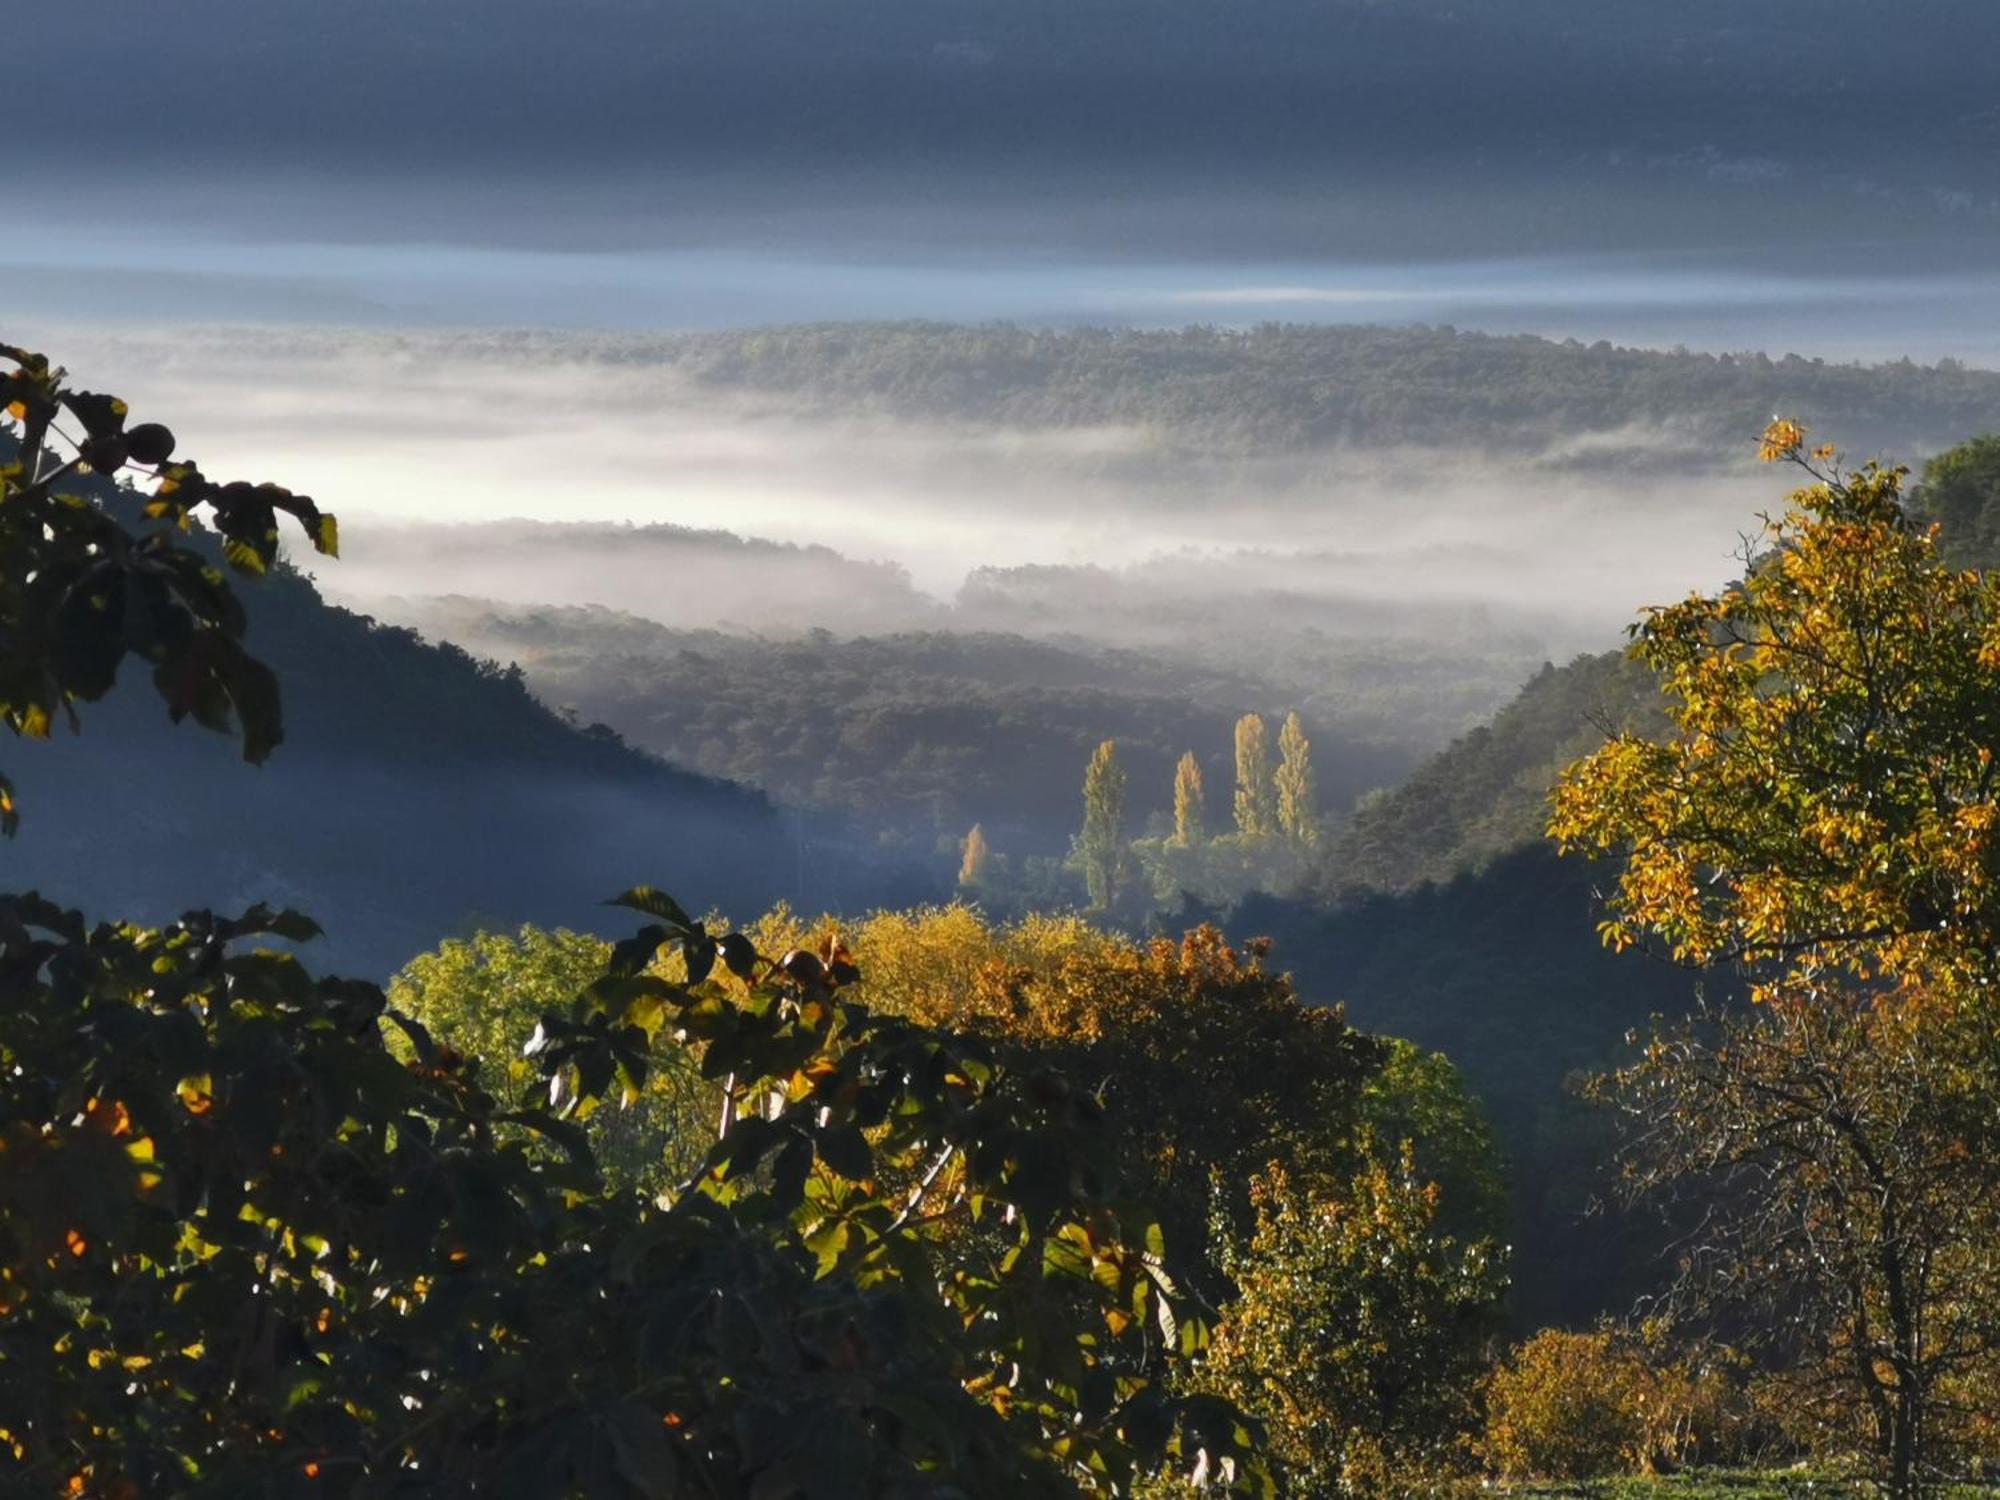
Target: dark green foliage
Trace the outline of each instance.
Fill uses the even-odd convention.
[[[1595,933],[1602,914],[1596,872],[1541,845],[1504,854],[1476,873],[1401,893],[1355,896],[1331,908],[1254,897],[1230,918],[1231,931],[1269,933],[1305,1000],[1345,1004],[1353,1024],[1444,1053],[1457,1065],[1489,1121],[1505,1159],[1514,1207],[1514,1317],[1523,1326],[1583,1322],[1624,1305],[1656,1280],[1657,1228],[1599,1210],[1610,1183],[1603,1167],[1616,1143],[1610,1122],[1571,1093],[1570,1081],[1623,1060],[1626,1033],[1657,1014],[1684,1015],[1694,996],[1696,977],[1661,960],[1606,952]]]
[[[1649,671],[1620,652],[1580,657],[1560,669],[1547,664],[1491,722],[1471,731],[1418,769],[1396,789],[1365,800],[1326,852],[1316,883],[1327,892],[1403,889],[1483,867],[1499,856],[1542,841],[1548,815],[1548,796],[1558,771],[1602,742],[1609,730],[1629,728],[1642,732],[1666,728],[1665,712]]]
[[[1907,506],[1915,520],[1940,523],[1939,553],[1951,566],[1990,569],[2000,564],[2000,434],[1988,434],[1966,441],[1927,461]]]
[[[1360,1120],[1374,1140],[1391,1145],[1410,1142],[1419,1179],[1439,1189],[1438,1228],[1463,1240],[1506,1240],[1511,1206],[1505,1161],[1480,1106],[1468,1093],[1462,1071],[1444,1054],[1427,1050],[1399,1037],[1387,1038],[1384,1062],[1362,1090]]]

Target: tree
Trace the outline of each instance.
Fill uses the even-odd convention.
[[[314,931],[296,913],[196,914],[161,931],[84,921],[33,897],[0,898],[0,1046],[8,1171],[0,1180],[0,1403],[17,1472],[81,1494],[268,1487],[274,1476],[353,1496],[412,1482],[450,1493],[801,1495],[829,1464],[852,1493],[1072,1494],[1180,1454],[1256,1482],[1223,1405],[1168,1399],[1156,1380],[1167,1345],[1199,1342],[1199,1324],[1177,1318],[1158,1233],[1123,1203],[1100,1108],[980,1043],[867,1011],[841,995],[856,975],[837,946],[766,959],[738,934],[715,939],[656,890],[619,898],[652,917],[572,1003],[545,1012],[530,1047],[538,1076],[516,1105],[492,1093],[484,1066],[390,1008],[371,984],[312,978],[293,957],[245,945]],[[768,1109],[741,1113],[688,1184],[659,1204],[602,1182],[584,1121],[594,1104],[643,1090],[656,1045],[670,1036],[702,1048],[704,1068]],[[657,972],[667,947],[684,955],[685,982]]]
[[[1277,793],[1269,751],[1267,728],[1262,716],[1247,713],[1238,720],[1235,729],[1236,784],[1234,806],[1237,828],[1244,838],[1253,840],[1271,837],[1278,831],[1277,812]]]
[[[987,883],[991,875],[992,853],[981,826],[976,823],[964,840],[960,867],[957,882],[961,888],[975,889]]]
[[[1747,556],[1744,580],[1724,592],[1649,611],[1635,628],[1634,654],[1659,674],[1670,700],[1672,733],[1662,741],[1621,733],[1561,776],[1548,829],[1566,850],[1625,854],[1605,939],[1619,947],[1651,934],[1692,965],[1740,960],[1764,974],[1840,967],[1863,979],[1925,974],[1989,983],[2000,948],[2000,900],[1995,839],[2000,833],[2000,578],[1955,571],[1939,563],[1933,536],[1909,522],[1900,503],[1901,469],[1840,470],[1826,448],[1806,456],[1797,424],[1774,424],[1765,455],[1802,465],[1815,481],[1764,527],[1762,549]]]
[[[1501,1156],[1491,1129],[1457,1067],[1442,1053],[1428,1051],[1400,1038],[1388,1038],[1381,1068],[1367,1079],[1361,1102],[1362,1127],[1376,1141],[1407,1145],[1415,1153],[1415,1166],[1423,1182],[1436,1184],[1440,1195],[1436,1220],[1441,1230],[1467,1240],[1498,1240],[1508,1233],[1511,1207]]]
[[[244,759],[260,763],[284,738],[278,688],[272,672],[243,648],[247,617],[203,535],[193,544],[183,537],[198,514],[213,527],[221,561],[238,574],[263,575],[277,560],[279,511],[292,515],[318,551],[337,553],[338,525],[309,498],[271,484],[215,483],[189,459],[176,459],[174,434],[156,423],[128,425],[128,406],[117,397],[69,388],[65,372],[39,353],[0,343],[0,356],[16,367],[0,378],[0,413],[12,430],[0,434],[0,719],[17,735],[45,739],[59,715],[77,724],[76,703],[97,701],[110,691],[128,654],[149,663],[155,687],[175,722],[189,715],[205,727],[240,734]],[[152,486],[136,527],[78,492],[82,478],[143,471]],[[0,776],[0,831],[13,832],[18,819],[11,785]],[[82,434],[68,441],[56,419],[66,413]]]
[[[1122,885],[1126,855],[1123,831],[1125,774],[1117,759],[1115,740],[1105,740],[1096,748],[1087,769],[1084,787],[1085,815],[1079,847],[1091,907],[1100,911],[1109,909],[1115,902]]]
[[[1493,1168],[1473,1161],[1463,1094],[1453,1108],[1433,1073],[1416,1085],[1418,1099],[1393,1098],[1409,1068],[1390,1068],[1395,1044],[1355,1031],[1337,1007],[1303,1005],[1287,977],[1266,967],[1264,944],[1235,947],[1215,928],[1196,928],[1179,939],[1136,942],[1075,916],[1035,916],[1003,925],[960,905],[913,912],[879,912],[847,931],[867,978],[858,992],[872,1006],[1035,1057],[1066,1078],[1096,1080],[1120,1141],[1118,1153],[1175,1244],[1197,1251],[1219,1219],[1241,1235],[1250,1229],[1249,1179],[1272,1161],[1328,1193],[1345,1187],[1360,1165],[1357,1142],[1370,1119],[1408,1126],[1423,1171],[1471,1179]],[[782,913],[755,928],[766,947],[801,942],[812,927]]]
[[[1174,827],[1173,844],[1184,848],[1200,846],[1205,840],[1205,795],[1203,777],[1199,763],[1192,752],[1185,752],[1176,765],[1173,798]]]
[[[524,1051],[553,998],[577,995],[604,972],[612,945],[591,935],[527,926],[512,934],[481,932],[468,939],[450,941],[409,961],[387,986],[388,1003],[464,1051],[484,1059],[516,1091],[534,1075]],[[601,1166],[617,1185],[656,1194],[677,1189],[694,1172],[712,1144],[720,1112],[721,1090],[701,1074],[698,1056],[692,1050],[668,1045],[656,1048],[643,1085],[616,1108],[593,1112],[593,1149]],[[677,958],[660,968],[669,978],[685,978]]]
[[[1296,711],[1288,713],[1280,734],[1281,761],[1274,778],[1277,826],[1286,836],[1301,845],[1310,846],[1317,842],[1319,829],[1315,779],[1310,757],[1310,746]]]
[[[1648,613],[1636,628],[1635,656],[1659,673],[1671,702],[1672,734],[1662,742],[1621,734],[1562,775],[1549,828],[1565,848],[1626,855],[1605,939],[1615,947],[1657,937],[1684,963],[1739,963],[1752,977],[1752,1014],[1717,1013],[1661,1038],[1607,1087],[1636,1127],[1628,1164],[1633,1191],[1706,1197],[1676,1290],[1698,1313],[1759,1304],[1796,1340],[1795,1355],[1853,1398],[1847,1417],[1865,1414],[1892,1491],[1911,1494],[1947,1440],[1944,1391],[1990,1357],[2000,1289],[1988,1256],[2000,1196],[1988,1170],[2000,1069],[1990,1038],[1990,996],[2000,944],[1995,747],[2000,741],[2000,580],[1942,565],[1936,536],[1904,514],[1899,469],[1842,470],[1829,447],[1806,452],[1804,429],[1779,420],[1766,431],[1762,456],[1799,465],[1813,479],[1765,529],[1737,587]]]
[[[1463,1467],[1462,1442],[1477,1422],[1476,1390],[1506,1284],[1502,1254],[1491,1240],[1466,1245],[1436,1231],[1439,1191],[1420,1180],[1407,1145],[1398,1157],[1372,1159],[1339,1193],[1312,1188],[1275,1165],[1250,1186],[1257,1220],[1246,1245],[1227,1254],[1224,1263],[1241,1291],[1220,1324],[1200,1382],[1264,1417],[1272,1452],[1292,1493],[1321,1496],[1375,1488],[1392,1474],[1406,1483],[1419,1473]]]
[[[1917,516],[1940,525],[1939,552],[1952,566],[1990,569],[2000,565],[2000,434],[1986,434],[1967,441],[1927,461],[1912,496],[1911,509]]]
[[[1611,1329],[1583,1333],[1548,1328],[1522,1344],[1492,1371],[1487,1394],[1488,1416],[1483,1448],[1489,1461],[1504,1478],[1513,1479],[1589,1480],[1643,1466],[1643,1365]]]
[[[1714,1009],[1654,1040],[1641,1060],[1596,1086],[1633,1127],[1623,1160],[1626,1189],[1634,1198],[1701,1202],[1705,1212],[1680,1247],[1679,1273],[1665,1306],[1679,1318],[1730,1315],[1787,1367],[1794,1424],[1808,1411],[1842,1447],[1865,1443],[1895,1496],[1912,1495],[1942,1472],[2000,1367],[2000,1180],[1991,1167],[2000,1132],[1995,1040],[1984,1001],[1963,1004],[1919,989],[1864,994],[1788,981],[1751,1011]]]

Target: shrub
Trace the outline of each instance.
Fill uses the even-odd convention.
[[[1504,1478],[1592,1479],[1636,1466],[1644,1435],[1638,1388],[1644,1377],[1643,1365],[1606,1330],[1583,1334],[1549,1329],[1520,1345],[1489,1379],[1486,1449],[1489,1460]]]
[[[1740,1381],[1741,1357],[1729,1349],[1706,1343],[1676,1354],[1618,1329],[1607,1328],[1584,1334],[1547,1328],[1520,1346],[1488,1379],[1485,1449],[1488,1462],[1505,1478],[1589,1479],[1619,1472],[1654,1474],[1691,1464],[1741,1461],[1761,1451],[1767,1434]]]

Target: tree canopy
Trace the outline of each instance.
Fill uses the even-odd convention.
[[[1993,747],[2000,742],[2000,581],[1944,565],[1931,532],[1912,523],[1901,504],[1902,469],[1839,469],[1830,447],[1806,453],[1802,429],[1780,421],[1766,437],[1765,456],[1804,467],[1811,480],[1765,528],[1739,585],[1648,612],[1635,628],[1634,656],[1661,675],[1675,732],[1661,741],[1622,733],[1563,774],[1548,829],[1567,849],[1624,852],[1607,942],[1623,946],[1651,934],[1689,963],[1745,962],[1765,969],[1839,967],[1863,978],[1929,973],[1991,983],[2000,930],[1994,847],[2000,804]]]

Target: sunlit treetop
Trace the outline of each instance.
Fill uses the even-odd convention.
[[[1864,977],[1931,974],[1992,983],[2000,934],[1994,747],[2000,743],[2000,581],[1940,562],[1935,528],[1913,524],[1901,504],[1905,470],[1871,463],[1847,470],[1829,445],[1808,449],[1803,426],[1780,418],[1763,434],[1760,457],[1800,468],[1809,480],[1742,550],[1743,578],[1725,589],[1646,611],[1633,629],[1632,655],[1659,673],[1676,731],[1662,742],[1622,733],[1567,770],[1555,790],[1549,832],[1565,850],[1627,857],[1603,936],[1615,948],[1650,938],[1688,964],[1741,963],[1759,977],[1833,967]]]

